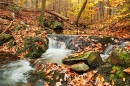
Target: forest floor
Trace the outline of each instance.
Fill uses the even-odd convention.
[[[99,22],[96,23],[91,25],[85,25],[85,27],[81,25],[77,26],[73,25],[75,24],[66,23],[65,21],[64,25],[65,24],[63,31],[63,34],[67,34],[76,35],[76,34],[81,35],[100,36],[109,36],[121,38],[130,38],[130,19],[128,18],[120,20],[114,19],[115,18],[108,20],[101,23]],[[21,25],[25,25],[30,28],[28,30],[24,30],[25,32],[19,30],[19,34],[21,34],[25,37],[32,36],[36,36],[33,34],[35,30],[38,30],[42,28],[39,25],[38,19],[40,15],[40,12],[33,10],[35,11],[21,11],[14,16],[14,15],[11,11],[3,9],[0,9],[0,33],[6,33],[13,34],[13,31],[16,26]],[[75,74],[75,75],[76,78],[74,80],[81,80],[81,78],[84,79],[84,80],[81,81],[80,81],[81,85],[86,78],[89,78],[91,82],[91,80],[93,77],[93,75],[98,71],[92,71],[87,73],[91,76],[82,75],[84,76],[82,77],[77,77],[79,75]],[[12,53],[16,51],[12,48],[11,50],[7,50],[8,48],[5,44],[3,48],[3,46],[0,46],[0,53],[1,51],[1,50],[6,51],[10,53]],[[97,78],[101,80],[102,83],[104,81],[102,76],[99,75]],[[18,41],[18,43],[22,42],[20,40],[20,37],[18,37],[14,39]],[[62,66],[60,66],[59,65],[58,70],[64,69],[66,67]],[[51,63],[50,63],[48,67],[51,68],[51,66],[56,65]],[[73,76],[73,72],[72,74],[69,69],[66,69],[69,71],[68,73]],[[52,33],[55,32],[51,29],[48,29],[52,31]],[[45,33],[43,30],[43,35],[44,37]],[[70,20],[70,22],[74,22],[72,21]],[[78,83],[78,81],[74,83]],[[45,31],[47,30],[45,29],[44,29]],[[97,85],[100,86],[102,85]],[[15,33],[14,35],[16,35]],[[108,84],[107,82],[106,84]],[[48,86],[47,84],[46,86]],[[89,84],[88,86],[90,86]],[[12,22],[14,23],[11,23]]]
[[[63,35],[64,34],[72,34],[85,35],[102,36],[112,36],[122,38],[130,38],[130,19],[128,18],[120,20],[116,18],[112,18],[103,22],[97,22],[91,25],[87,25],[83,26],[82,24],[78,26],[73,25],[75,24],[70,24],[65,22],[64,25]],[[27,25],[40,28],[39,25],[38,19],[40,15],[40,13],[41,12],[33,10],[35,11],[22,11],[17,14],[15,14],[15,18],[14,23],[16,23],[16,22],[20,24],[22,24],[22,23]],[[12,12],[8,10],[2,9],[0,9],[0,32],[2,32],[6,27],[7,26],[8,26],[13,19],[11,12],[12,14]],[[70,20],[69,22],[75,22]],[[14,28],[12,27],[10,30],[11,30]]]

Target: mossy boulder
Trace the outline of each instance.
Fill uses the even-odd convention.
[[[57,34],[62,33],[64,24],[63,23],[63,22],[56,21],[52,20],[45,20],[44,25],[45,23],[45,26],[50,28],[54,30]]]
[[[77,63],[79,64],[75,64],[71,66],[71,69],[77,72],[84,72],[88,70],[89,70],[89,66],[84,63]]]
[[[111,64],[114,65],[128,66],[130,66],[130,51],[126,51],[125,49],[115,49],[110,56],[107,61]]]
[[[114,86],[129,86],[130,82],[129,74],[125,73],[123,70],[127,68],[120,66],[112,66],[111,64],[107,63],[103,65],[98,68],[98,72],[96,73],[95,78],[100,74],[104,77],[105,81],[110,83],[111,85],[112,83],[111,84],[112,80],[114,81]],[[125,81],[123,81],[123,78],[125,78]]]
[[[0,37],[0,46],[7,42],[11,39],[13,39],[13,36],[9,34],[1,34]]]
[[[63,23],[61,22],[49,20],[45,20],[44,24],[45,22],[45,26],[46,26],[50,28],[54,29],[58,27],[63,28]]]
[[[97,52],[91,51],[87,51],[89,52],[85,52],[84,54],[77,56],[73,55],[69,55],[68,58],[66,58],[62,60],[63,64],[71,65],[74,64],[81,62],[83,62],[91,67],[96,67],[103,62],[102,61],[102,60],[99,53]]]
[[[28,58],[34,59],[40,57],[48,48],[48,39],[46,38],[42,39],[44,38],[34,37],[32,37],[24,39],[24,45],[23,49],[16,51],[20,54],[24,52],[29,52],[27,53],[26,53],[25,57]]]

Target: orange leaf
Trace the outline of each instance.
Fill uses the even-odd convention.
[[[130,67],[126,69],[123,71],[129,74],[130,74]]]

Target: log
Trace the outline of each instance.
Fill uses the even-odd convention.
[[[69,18],[66,17],[56,12],[51,10],[52,11],[49,10],[44,11],[46,12],[57,17],[58,17],[63,20],[67,22],[68,20],[69,22]],[[41,10],[42,9],[37,9],[27,8],[23,8],[23,11],[31,12],[35,11],[36,12],[40,12]]]
[[[54,11],[45,11],[48,13],[55,16],[60,18],[61,19],[65,21],[69,21],[69,18],[66,17]]]

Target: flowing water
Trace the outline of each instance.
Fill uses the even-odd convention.
[[[29,77],[29,72],[35,69],[31,67],[29,62],[24,60],[20,60],[18,61],[13,62],[3,65],[1,65],[0,74],[1,72],[0,77],[0,86],[20,86],[21,83],[25,84],[25,83],[29,82],[27,80]]]
[[[70,41],[74,40],[77,36],[66,36],[68,35],[64,36],[66,35],[59,35],[61,36],[57,35],[53,36],[55,35],[49,35],[49,47],[47,51],[42,55],[40,59],[37,60],[40,62],[46,62],[44,63],[52,62],[60,64],[62,64],[62,61],[63,57],[64,57],[71,53],[72,52],[74,51],[70,49],[67,49],[67,46],[69,46]],[[74,46],[73,44],[72,46]]]
[[[39,79],[34,77],[34,76],[29,75],[29,72],[33,70],[35,70],[35,69],[31,67],[29,62],[25,60],[18,60],[20,61],[11,62],[7,64],[7,63],[1,65],[0,63],[0,86],[43,86],[44,82],[43,80],[39,82]],[[74,43],[70,43],[78,37],[75,35],[69,35],[71,36],[63,35],[48,35],[49,41],[49,45],[48,45],[49,47],[47,51],[41,56],[42,57],[38,59],[36,64],[37,64],[41,62],[47,63],[48,62],[54,62],[60,64],[62,64],[62,58],[66,56],[74,51],[73,48],[74,47],[78,45]],[[109,55],[114,47],[116,45],[111,45],[107,47],[103,55],[102,53],[101,56],[104,62],[109,56]]]
[[[35,79],[34,76],[29,75],[29,72],[33,70],[35,70],[35,69],[31,67],[29,62],[25,60],[18,60],[20,61],[9,62],[8,65],[6,61],[5,64],[0,65],[0,86],[43,86],[44,82],[43,80],[39,82],[39,79]],[[65,46],[68,46],[70,41],[76,38],[76,36],[70,37],[72,36],[67,36],[63,37],[61,36],[59,37],[50,35],[49,38],[49,45],[48,45],[49,47],[47,51],[42,55],[40,59],[38,59],[38,61],[41,60],[39,61],[46,62],[44,63],[50,62],[52,61],[56,63],[61,64],[62,58],[71,53],[74,50],[66,49],[67,47]]]
[[[115,46],[116,45],[110,45],[105,49],[103,54],[100,54],[101,57],[103,61],[106,61],[108,57],[109,57],[112,52],[112,51]]]

